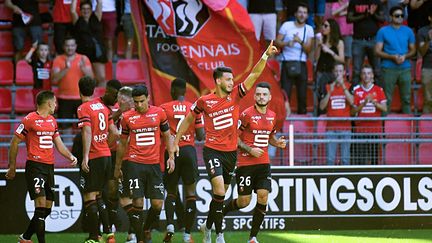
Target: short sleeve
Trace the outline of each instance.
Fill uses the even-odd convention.
[[[287,26],[288,22],[284,22],[286,23],[283,23],[278,32],[278,34],[285,35],[287,34]]]
[[[79,119],[78,126],[79,128],[83,128],[85,126],[91,126],[91,118],[90,113],[86,107],[82,105],[77,109],[78,119]]]
[[[417,38],[419,42],[426,42],[427,40],[427,35],[424,34],[428,32],[425,31],[425,28],[421,28],[418,32],[417,34]]]
[[[196,116],[195,121],[195,128],[200,128],[204,127],[204,122],[202,114],[200,114]]]
[[[306,35],[305,42],[309,39],[314,37],[314,32],[313,28],[309,25],[305,25],[307,26],[306,31]]]
[[[84,61],[85,67],[92,68],[91,62],[90,61],[88,57],[84,55],[82,55],[82,58],[84,58]]]
[[[58,128],[58,125],[56,120],[54,120],[54,125],[55,129],[53,137],[53,139],[59,136],[60,136]]]
[[[237,100],[241,99],[246,96],[248,91],[245,87],[244,82],[243,82],[239,84],[234,87],[234,92],[235,90],[234,94]]]
[[[191,107],[191,111],[194,111],[191,113],[195,116],[202,113],[204,110],[204,102],[201,96],[200,98],[195,101]]]
[[[384,43],[384,28],[386,27],[382,27],[382,29],[381,27],[377,33],[376,38],[376,42],[379,43]]]
[[[410,28],[407,28],[407,29],[409,33],[409,43],[411,44],[415,44],[415,40],[416,42],[415,38],[414,33]]]
[[[355,106],[359,106],[360,104],[360,98],[356,92],[353,93],[354,99],[354,104]]]
[[[382,103],[387,101],[385,94],[382,88],[379,88],[379,91],[377,95],[378,96],[377,99],[379,103]]]
[[[126,121],[126,119],[127,118],[123,117],[120,122],[121,130],[121,138],[124,139],[128,138],[130,131]]]
[[[248,121],[251,119],[248,119],[248,116],[246,112],[242,112],[240,116],[240,120],[239,118],[240,124],[240,130],[243,131],[248,125]]]
[[[53,62],[53,70],[57,69],[61,69],[60,70],[64,68],[65,66],[65,61],[64,63],[63,58],[60,57],[62,56],[59,56],[55,58]]]
[[[20,124],[15,131],[15,135],[22,140],[24,140],[28,133],[31,128],[31,125],[30,120],[28,116],[24,117]]]

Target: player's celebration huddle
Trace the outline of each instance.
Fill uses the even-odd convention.
[[[77,165],[80,169],[80,184],[83,196],[83,210],[82,227],[89,237],[81,240],[86,243],[101,242],[152,242],[151,230],[158,224],[162,207],[166,213],[166,231],[163,242],[193,242],[192,233],[197,227],[203,234],[203,242],[212,243],[212,230],[216,233],[215,243],[225,243],[222,227],[224,216],[231,212],[249,206],[253,190],[258,196],[253,214],[249,242],[258,242],[257,235],[266,213],[268,195],[271,190],[271,170],[268,148],[269,144],[279,148],[286,148],[285,138],[276,136],[276,114],[268,108],[272,87],[266,82],[258,81],[268,58],[276,54],[277,49],[272,42],[244,81],[235,85],[232,70],[228,67],[218,67],[213,70],[214,92],[200,97],[193,104],[185,100],[187,81],[180,78],[174,79],[171,84],[172,101],[158,106],[151,105],[151,95],[148,88],[143,84],[132,87],[123,86],[119,80],[110,80],[102,97],[93,97],[98,82],[86,75],[80,79],[78,85],[82,103],[76,111],[79,121],[77,126],[82,131],[75,138],[71,153],[63,143],[54,114],[57,100],[52,91],[40,91],[36,96],[37,110],[25,116],[15,132],[9,148],[9,167],[5,177],[10,180],[15,178],[18,143],[25,141],[27,151],[25,174],[27,188],[35,208],[34,214],[24,233],[19,236],[18,243],[30,242],[35,234],[39,243],[45,243],[45,219],[50,215],[54,199],[54,145],[60,154],[69,160],[72,167]],[[199,178],[195,140],[204,140],[203,157],[207,173],[211,182],[212,200],[209,206],[207,218],[202,225],[193,225],[196,221],[196,183]],[[116,239],[113,225],[117,225],[119,220],[118,211],[119,206],[128,214],[130,228],[126,239]],[[236,180],[239,197],[225,203],[225,194],[233,176]],[[239,103],[249,93],[254,96],[255,105],[241,111]],[[173,236],[176,231],[174,213],[182,218],[184,229],[183,236]],[[144,198],[151,200],[149,210],[144,210]],[[180,194],[178,185],[181,180],[184,192]]]

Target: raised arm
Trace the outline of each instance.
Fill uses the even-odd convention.
[[[249,90],[253,87],[255,82],[259,77],[264,69],[268,58],[272,56],[278,52],[277,48],[273,45],[273,39],[265,52],[260,59],[255,65],[251,72],[244,82],[244,85],[247,90]]]
[[[102,4],[103,6],[102,0],[97,0],[97,6],[96,4],[95,14],[99,21],[101,21],[102,17]]]
[[[77,10],[77,0],[72,0],[70,7],[70,12],[73,26],[78,21],[79,17],[76,10]]]

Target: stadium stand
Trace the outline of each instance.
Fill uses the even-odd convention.
[[[17,88],[16,92],[15,105],[15,112],[17,113],[21,113],[21,114],[30,112],[35,110],[35,105],[32,90],[32,88]]]
[[[13,70],[13,65],[12,61],[8,60],[0,60],[0,85],[3,86],[8,86],[13,84],[14,75]]]
[[[33,85],[33,73],[32,68],[25,60],[21,60],[17,63],[16,67],[15,84],[21,86],[29,85]]]
[[[9,88],[0,88],[0,112],[10,114],[11,110],[12,110],[12,94]]]
[[[140,60],[119,60],[116,66],[116,78],[122,82],[125,85],[140,83],[141,83],[145,82],[144,74]]]

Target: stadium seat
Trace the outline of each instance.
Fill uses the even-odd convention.
[[[124,37],[124,33],[122,32],[120,32],[117,37],[117,54],[120,56],[124,56],[125,54],[125,45],[126,41]],[[136,42],[135,42],[133,50],[133,56],[137,55],[138,51],[137,50],[137,46]]]
[[[323,165],[327,164],[326,159],[326,144],[324,143],[321,143],[317,144],[317,153],[316,160],[317,164]],[[319,120],[317,123],[317,138],[320,139],[325,139],[326,137],[325,135],[326,131],[327,121]],[[325,118],[328,116],[324,115],[321,115],[320,118]]]
[[[139,60],[119,60],[116,67],[116,78],[124,85],[126,85],[140,83],[146,82],[143,70],[141,61]]]
[[[419,156],[418,159],[419,164],[432,164],[432,143],[423,143],[419,145],[418,156]]]
[[[384,160],[386,165],[392,165],[409,164],[413,164],[415,160],[411,157],[412,151],[411,152],[412,149],[411,144],[407,143],[387,143],[385,147],[385,160]]]
[[[420,120],[418,124],[419,133],[419,137],[422,138],[432,138],[432,120]],[[423,118],[427,118],[432,119],[432,114],[424,114],[420,117]]]
[[[14,79],[13,72],[13,65],[12,61],[6,60],[1,60],[0,63],[0,85],[6,86],[14,84],[13,83],[13,77]]]
[[[112,62],[107,62],[105,65],[105,79],[108,81],[112,79],[113,79],[113,66]]]
[[[12,22],[13,15],[13,11],[9,8],[6,7],[4,3],[0,4],[0,29],[3,30],[7,30],[11,29],[12,25],[11,20]]]
[[[283,131],[286,135],[287,139],[289,135],[289,124],[293,124],[294,128],[294,161],[296,165],[302,165],[309,164],[312,160],[312,148],[313,148],[312,144],[300,143],[296,144],[295,139],[301,139],[310,138],[313,133],[313,121],[309,120],[305,121],[304,120],[300,121],[290,120],[290,118],[303,118],[312,117],[309,115],[299,115],[293,114],[284,122]],[[288,150],[284,152],[288,153],[287,154],[286,158],[289,158],[289,152]],[[284,161],[285,164],[288,165],[290,161],[286,160],[288,161]]]
[[[307,69],[308,78],[307,83],[312,84],[314,83],[314,73],[313,66],[312,62],[308,59],[306,63]]]
[[[0,31],[0,57],[9,57],[13,56],[14,52],[13,42],[12,37],[12,32],[10,31]]]
[[[415,77],[414,77],[417,83],[421,83],[421,73],[423,60],[422,58],[418,58],[416,64]]]
[[[16,91],[15,105],[15,109],[16,113],[27,113],[35,110],[35,104],[33,95],[32,90],[32,88],[18,88]]]
[[[1,122],[0,125],[0,135],[9,135],[11,132],[11,128],[10,117],[5,115],[1,115],[0,118],[0,120],[7,120],[7,122],[5,123]],[[2,137],[1,136],[0,138],[2,138],[1,141],[5,141]],[[11,140],[6,140],[6,141],[10,141]]]
[[[424,99],[424,92],[423,88],[420,88],[415,91],[414,90],[412,96],[413,100],[412,104],[417,111],[417,112],[421,112],[423,111]],[[414,99],[414,92],[416,92],[416,99]]]
[[[384,128],[386,136],[396,138],[394,137],[402,138],[402,137],[406,138],[411,136],[413,131],[413,121],[407,120],[386,120],[384,123]],[[413,117],[412,115],[408,114],[390,114],[386,117],[395,118],[404,118],[408,119]]]
[[[3,113],[11,113],[12,107],[12,98],[11,91],[8,89],[4,88],[0,88],[0,112]]]
[[[268,69],[269,68],[272,72],[277,82],[280,82],[281,69],[279,61],[275,59],[269,59],[267,62]]]
[[[24,60],[21,60],[17,63],[16,68],[16,80],[15,78],[16,85],[33,85],[33,71],[31,66]]]
[[[401,110],[401,102],[399,88],[400,87],[396,86],[393,93],[392,103],[390,108],[392,112],[400,112]]]

